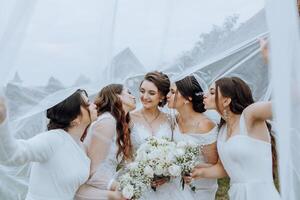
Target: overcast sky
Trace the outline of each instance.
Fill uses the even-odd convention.
[[[12,11],[21,13],[23,21],[18,21],[18,34],[6,38],[15,42],[15,46],[10,47],[11,62],[7,61],[11,68],[16,68],[26,84],[45,84],[49,76],[53,75],[67,84],[71,83],[82,73],[93,79],[100,79],[103,74],[103,70],[107,65],[110,58],[128,46],[143,64],[149,69],[153,69],[162,62],[169,62],[175,57],[184,51],[189,50],[198,39],[200,34],[209,31],[213,25],[221,25],[226,17],[235,14],[240,15],[239,22],[243,22],[252,16],[264,6],[264,0],[153,0],[119,0],[116,6],[113,0],[47,0],[39,1],[33,0],[28,0],[26,4],[16,6],[12,3],[0,3],[3,12],[0,16],[0,27],[7,27]],[[26,24],[26,16],[31,20]],[[15,32],[13,28],[11,24],[10,29]],[[114,13],[116,18],[113,24]],[[7,41],[6,46],[12,42]],[[3,30],[0,34],[3,38]]]

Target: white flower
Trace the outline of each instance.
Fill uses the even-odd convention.
[[[123,196],[127,199],[131,199],[132,198],[134,194],[134,190],[133,186],[129,185],[127,185],[127,186],[123,188],[122,193]]]
[[[164,172],[164,170],[162,166],[158,165],[156,165],[154,172],[157,176],[158,174],[158,176],[163,174]]]
[[[181,175],[181,167],[177,165],[173,165],[169,167],[168,170],[171,175],[176,177]]]
[[[128,165],[129,169],[134,170],[138,168],[138,163],[137,162],[133,162]]]
[[[135,160],[138,161],[140,161],[147,160],[148,156],[147,153],[146,153],[142,151],[140,152],[138,152]]]
[[[175,154],[177,157],[183,156],[185,153],[184,149],[180,148],[178,149],[176,149]]]
[[[161,152],[159,150],[155,150],[153,151],[148,154],[148,158],[154,160],[152,159],[156,159],[160,157],[161,157]]]
[[[175,156],[173,152],[169,152],[166,156],[166,161],[169,162],[174,162],[175,160]]]
[[[153,169],[149,166],[146,166],[144,170],[144,174],[149,177],[152,178],[154,177],[154,173]]]

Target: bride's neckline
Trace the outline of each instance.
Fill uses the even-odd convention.
[[[142,130],[143,130],[149,134],[147,135],[153,136],[157,136],[161,131],[162,130],[167,127],[170,127],[170,124],[167,122],[165,122],[159,125],[159,129],[158,127],[157,130],[152,131],[148,129],[146,125],[142,123],[136,122],[135,124],[134,122],[133,128],[137,128],[139,126],[143,128]]]

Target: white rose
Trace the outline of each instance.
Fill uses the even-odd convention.
[[[152,178],[154,177],[154,173],[153,169],[149,166],[146,166],[144,170],[144,174],[149,177]]]
[[[185,143],[187,142],[181,141],[177,143],[177,147],[180,148],[185,148],[187,144]]]
[[[156,150],[152,151],[152,152],[148,154],[149,159],[156,159],[160,157],[161,156],[159,151],[157,150]]]
[[[184,149],[180,148],[175,151],[175,155],[178,157],[183,156],[185,153]]]
[[[158,175],[158,176],[163,174],[164,171],[162,166],[158,165],[156,165],[154,173],[156,174],[154,175]]]
[[[171,175],[176,177],[181,175],[181,167],[177,165],[173,165],[169,167],[168,170]]]
[[[137,162],[133,162],[128,165],[129,169],[133,170],[138,168],[138,163]]]
[[[167,163],[175,161],[175,154],[174,156],[173,152],[169,152],[166,157],[166,161],[169,162]]]
[[[133,186],[129,185],[127,185],[127,186],[123,188],[122,193],[123,196],[127,199],[131,199],[132,198],[134,194],[134,190]]]
[[[139,161],[147,160],[148,156],[145,152],[139,152],[138,154],[137,152],[136,160]]]

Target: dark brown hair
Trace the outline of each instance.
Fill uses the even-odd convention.
[[[118,149],[116,157],[119,158],[121,155],[122,161],[126,160],[130,160],[132,157],[132,146],[131,142],[129,125],[130,119],[129,112],[125,116],[125,112],[123,108],[121,99],[117,96],[122,93],[123,89],[123,85],[119,84],[111,84],[106,86],[100,91],[95,100],[95,104],[97,107],[98,116],[106,112],[108,112],[116,119],[117,138]]]
[[[231,102],[229,106],[231,112],[235,114],[242,114],[243,110],[248,106],[254,103],[254,101],[251,90],[247,83],[245,82],[241,79],[237,77],[226,77],[218,79],[215,83],[215,99],[217,110],[219,113],[223,113],[219,108],[219,104],[218,100],[219,94],[219,90],[223,97],[227,97],[231,98]],[[273,178],[275,174],[275,168],[277,161],[277,157],[276,146],[274,137],[271,133],[272,131],[271,127],[272,128],[270,123],[266,122],[266,124],[271,136],[272,155],[273,167]],[[224,119],[221,118],[220,124],[219,125],[219,129],[226,123]]]
[[[220,110],[219,105],[218,98],[219,100],[219,91],[220,91],[223,97],[227,97],[231,98],[231,102],[229,106],[230,110],[235,114],[241,114],[246,107],[253,103],[254,103],[254,101],[250,87],[241,79],[237,77],[226,77],[218,79],[215,83],[215,99],[217,110],[220,114],[224,112]],[[220,124],[219,125],[219,129],[224,123],[225,125],[225,120],[221,118]]]
[[[206,111],[205,107],[204,109],[203,96],[203,91],[200,85],[194,76],[186,76],[186,77],[180,80],[175,82],[177,89],[177,90],[185,99],[190,101],[189,98],[192,98],[191,102],[192,102],[194,112],[202,113]]]
[[[147,81],[151,82],[157,87],[160,94],[164,97],[162,101],[160,102],[159,102],[158,106],[162,107],[166,104],[167,100],[166,97],[170,89],[170,81],[167,75],[161,72],[157,71],[147,73],[144,77],[144,79],[141,83],[140,86],[142,85],[143,81],[147,80]]]
[[[80,114],[81,116],[81,106],[87,107],[86,103],[83,99],[82,97],[82,93],[84,93],[87,97],[87,94],[85,90],[78,89],[75,93],[74,93],[63,101],[48,109],[47,110],[47,117],[49,120],[47,127],[48,130],[58,129],[62,129],[66,131],[70,128],[71,124],[72,121],[76,119]]]

